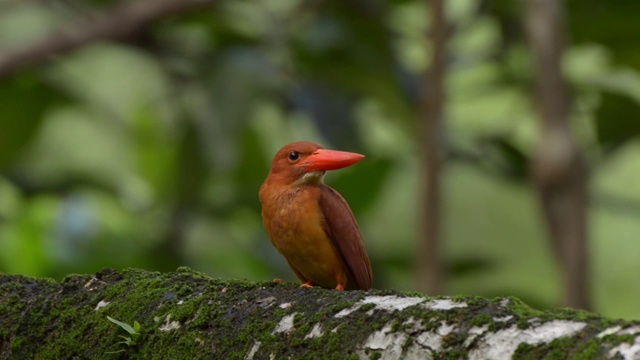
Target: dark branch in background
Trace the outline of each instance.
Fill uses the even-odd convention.
[[[537,102],[541,119],[541,136],[535,152],[532,167],[532,173],[537,189],[544,218],[552,240],[555,253],[561,272],[563,288],[563,306],[589,309],[587,259],[587,214],[588,206],[587,183],[588,173],[586,163],[571,131],[569,116],[571,108],[567,85],[562,73],[561,64],[564,42],[564,28],[562,2],[555,0],[527,0],[525,13],[528,36],[536,68]]]
[[[37,65],[48,60],[53,56],[62,54],[78,48],[97,40],[123,40],[139,32],[150,23],[168,16],[193,10],[199,7],[215,4],[216,0],[139,0],[137,1],[123,1],[110,10],[83,20],[78,23],[67,27],[38,42],[34,43],[10,53],[0,54],[0,78],[6,77],[19,70]]]
[[[423,78],[423,89],[424,93],[420,111],[420,130],[418,142],[420,148],[419,159],[419,168],[421,183],[421,191],[418,204],[418,233],[417,237],[416,262],[418,289],[428,294],[438,294],[442,293],[444,282],[440,251],[441,221],[441,185],[440,176],[443,157],[442,150],[443,127],[444,79],[446,68],[446,52],[447,29],[445,19],[443,0],[433,0],[429,2],[430,20],[430,42],[432,53],[431,63]]]

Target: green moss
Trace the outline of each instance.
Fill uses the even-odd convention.
[[[449,350],[445,350],[438,354],[438,358],[445,359],[464,359],[468,358],[468,352],[464,350],[458,349],[453,349]]]
[[[570,319],[576,321],[582,321],[586,322],[590,321],[594,319],[599,319],[600,317],[593,313],[587,311],[575,309],[565,308],[561,308],[545,312],[540,315],[541,319],[545,320],[550,319],[554,319],[561,318]]]
[[[359,309],[359,311],[363,311],[366,312],[370,310],[372,310],[377,306],[374,304],[370,303],[362,305]]]
[[[513,359],[526,360],[555,360],[566,359],[567,355],[565,351],[560,347],[552,342],[552,343],[540,345],[533,345],[522,343],[519,346],[513,356]]]
[[[375,289],[377,290],[361,291],[349,291],[354,293],[358,292],[364,295],[387,296],[403,296],[403,293],[397,290],[393,289]],[[421,297],[425,297],[425,295],[424,294],[417,293]]]
[[[484,314],[480,314],[471,319],[468,323],[469,328],[470,327],[481,327],[484,325],[488,325],[490,326],[495,324],[494,320],[493,319],[494,315],[486,313]]]
[[[424,298],[428,300],[435,299],[439,298],[438,297],[434,297],[428,296],[423,293],[416,291],[408,291],[404,292],[397,292],[395,293],[401,295],[399,296],[408,297],[419,297]]]
[[[602,350],[602,346],[597,340],[593,340],[586,343],[582,349],[582,351],[574,356],[574,360],[592,360],[599,359],[603,358],[603,354],[601,354]]]
[[[108,268],[94,275],[69,275],[60,284],[48,279],[40,280],[18,277],[0,276],[0,312],[26,315],[12,319],[10,328],[0,328],[0,340],[9,345],[1,349],[0,357],[48,359],[65,358],[104,358],[109,351],[125,349],[125,353],[108,355],[112,358],[150,358],[161,359],[184,358],[242,358],[257,341],[262,342],[256,358],[268,357],[267,352],[278,358],[329,358],[342,359],[357,358],[353,344],[363,344],[372,333],[391,323],[393,331],[405,331],[409,337],[403,346],[405,350],[414,345],[415,324],[406,324],[410,317],[428,331],[436,331],[443,323],[456,324],[456,331],[443,337],[443,350],[437,355],[446,358],[466,358],[465,332],[472,327],[488,325],[491,330],[505,328],[518,324],[523,327],[531,326],[527,319],[534,315],[541,322],[556,318],[577,319],[593,322],[577,336],[535,346],[524,346],[517,350],[517,355],[555,359],[569,351],[572,356],[583,359],[597,358],[601,350],[593,336],[600,328],[612,326],[618,322],[601,319],[591,313],[565,309],[543,312],[533,309],[515,298],[489,300],[478,297],[454,297],[453,301],[466,303],[468,307],[445,310],[429,310],[422,306],[409,307],[401,312],[373,311],[375,304],[365,304],[345,317],[336,318],[335,314],[353,305],[367,296],[423,296],[416,293],[402,294],[392,290],[353,291],[339,292],[333,290],[299,288],[298,284],[265,282],[253,283],[244,280],[220,281],[184,267],[167,274],[130,269],[118,272]],[[107,315],[130,324],[138,320],[143,327],[136,346],[124,347],[118,344],[122,329],[105,319]],[[272,333],[284,315],[295,313],[293,330],[289,333]],[[178,321],[179,328],[166,331],[160,330],[170,315],[170,321]],[[305,338],[317,323],[322,327],[322,337]],[[610,342],[633,340],[633,335],[626,337],[611,337]],[[511,316],[507,322],[495,322],[493,318]],[[97,310],[95,305],[104,300],[110,304]],[[382,352],[374,351],[368,354],[373,358],[380,357]],[[282,309],[279,304],[290,303],[290,308]]]

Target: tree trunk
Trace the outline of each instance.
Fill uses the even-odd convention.
[[[486,299],[478,297],[426,297],[415,293],[405,294],[389,290],[339,291],[316,288],[299,288],[297,284],[217,280],[181,267],[176,273],[161,273],[130,269],[122,272],[106,269],[94,275],[70,275],[60,283],[47,279],[37,279],[16,275],[0,275],[0,359],[97,359],[101,358],[178,359],[329,359],[438,359],[582,358],[587,359],[618,358],[637,359],[640,355],[640,322],[607,319],[584,311],[565,309],[542,312],[530,308],[515,298]],[[136,335],[132,335],[124,328],[137,322],[141,325]],[[108,320],[107,316],[126,324],[118,325]]]
[[[589,299],[587,259],[587,220],[588,200],[587,167],[580,149],[572,135],[569,115],[571,107],[566,84],[562,72],[561,66],[564,38],[564,29],[562,9],[562,2],[555,0],[527,0],[526,17],[528,35],[536,66],[537,98],[541,121],[541,135],[533,160],[532,171],[542,210],[560,269],[564,292],[562,302],[564,306],[586,309],[590,307]]]
[[[431,21],[430,42],[433,55],[428,69],[425,73],[423,79],[423,88],[424,96],[420,113],[420,137],[418,141],[420,149],[420,162],[419,166],[421,186],[418,204],[418,230],[416,254],[415,258],[418,288],[428,294],[441,294],[444,286],[444,273],[442,265],[440,250],[441,234],[441,191],[442,135],[442,126],[444,95],[444,80],[446,69],[446,24],[444,10],[444,4],[442,0],[431,0],[429,9]]]

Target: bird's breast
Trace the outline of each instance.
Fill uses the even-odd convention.
[[[295,189],[273,192],[266,196],[262,196],[262,210],[265,227],[273,244],[295,270],[301,274],[306,280],[310,280],[319,285],[327,287],[336,287],[336,279],[346,276],[344,266],[334,246],[322,226],[324,219],[319,203],[320,189],[316,187],[301,187]]]

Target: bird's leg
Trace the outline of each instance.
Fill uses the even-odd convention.
[[[302,287],[306,288],[310,288],[314,287],[314,283],[312,281],[308,281],[304,283],[299,287],[304,288]]]
[[[336,286],[335,290],[343,291],[344,290],[346,286],[345,284],[340,284],[340,283]]]

